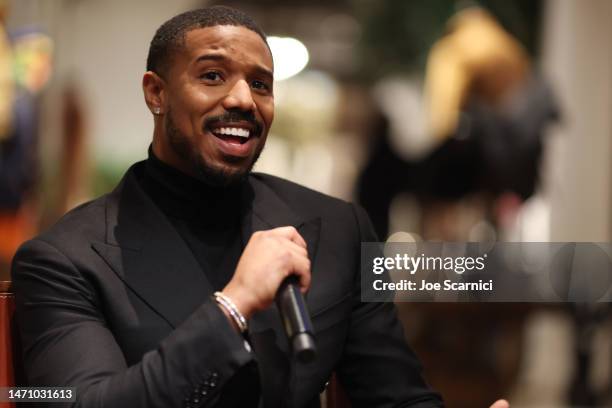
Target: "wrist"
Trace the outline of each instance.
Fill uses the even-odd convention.
[[[239,333],[241,333],[240,327],[238,325],[227,309],[222,306],[217,302],[217,307],[218,307],[226,317],[233,328]]]
[[[220,292],[215,292],[213,296],[218,305],[224,313],[238,330],[241,334],[246,335],[248,328],[248,324],[246,319],[242,313],[238,309],[233,300],[224,294]]]
[[[249,300],[249,296],[242,291],[237,288],[228,285],[220,292],[225,296],[231,300],[237,309],[240,314],[247,320],[251,317],[255,310],[256,309],[252,306],[253,302]]]

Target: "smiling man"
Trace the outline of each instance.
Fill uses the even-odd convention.
[[[318,407],[320,395],[334,371],[356,407],[440,407],[442,401],[423,382],[418,361],[406,345],[392,304],[360,302],[360,242],[377,240],[366,215],[361,208],[271,176],[250,172],[262,150],[273,119],[273,61],[263,33],[248,16],[231,8],[215,7],[182,13],[163,24],[153,38],[142,83],[146,103],[154,118],[154,133],[148,159],[132,166],[113,192],[71,211],[50,230],[23,245],[13,262],[13,277],[17,300],[17,319],[24,347],[24,362],[29,385],[76,387],[76,407]],[[309,365],[294,361],[273,300],[280,284],[288,275],[297,275],[312,317],[319,359]]]
[[[146,103],[156,116],[153,144],[153,151],[160,160],[193,177],[201,179],[210,184],[230,185],[244,178],[249,172],[262,151],[274,115],[273,80],[273,60],[263,34],[250,20],[248,26],[227,24],[182,32],[175,25],[185,22],[178,18],[167,23],[159,31],[168,31],[167,35],[181,36],[169,44],[166,36],[159,33],[152,42],[143,83]],[[248,21],[246,17],[230,14],[225,16],[229,23],[237,23],[229,19]],[[204,13],[183,15],[185,19],[201,17]],[[215,8],[220,15],[224,9]]]

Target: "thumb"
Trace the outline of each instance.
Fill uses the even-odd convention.
[[[490,408],[510,408],[510,404],[505,400],[502,399],[498,400],[493,404],[492,404]]]

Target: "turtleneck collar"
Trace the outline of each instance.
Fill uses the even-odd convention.
[[[166,215],[177,218],[208,225],[227,225],[239,222],[244,182],[227,187],[219,187],[210,185],[186,174],[163,162],[157,158],[150,147],[145,165],[145,170],[143,175],[144,187],[147,192]]]

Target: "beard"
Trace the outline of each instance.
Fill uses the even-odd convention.
[[[190,141],[189,138],[176,127],[172,118],[172,111],[168,110],[165,119],[165,132],[172,150],[191,168],[198,179],[209,185],[217,187],[230,187],[241,183],[245,181],[261,154],[263,146],[258,147],[254,157],[246,168],[238,169],[232,169],[224,167],[215,166],[206,161]]]

